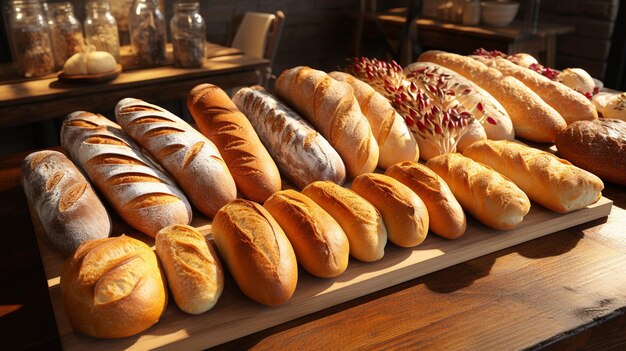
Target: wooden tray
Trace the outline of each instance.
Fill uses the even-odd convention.
[[[59,80],[64,82],[71,83],[97,83],[106,82],[114,79],[118,77],[122,71],[122,65],[116,64],[114,71],[97,74],[72,75],[68,75],[61,71],[58,76]]]
[[[67,350],[117,350],[122,349],[139,350],[152,349],[175,350],[192,350],[209,348],[303,316],[465,261],[580,224],[610,215],[612,201],[602,197],[597,203],[584,209],[566,214],[558,214],[533,204],[530,212],[518,227],[509,231],[494,231],[468,217],[468,230],[462,238],[455,240],[447,240],[430,233],[424,243],[412,249],[400,248],[388,243],[382,260],[371,263],[364,263],[351,259],[347,271],[336,279],[315,278],[300,270],[298,285],[295,294],[289,302],[279,307],[266,307],[246,298],[228,276],[222,297],[213,309],[201,315],[193,316],[178,310],[172,298],[160,322],[139,335],[122,339],[110,340],[90,338],[73,331],[69,324],[62,301],[58,276],[65,258],[51,246],[42,230],[41,223],[32,210],[31,214],[46,275],[62,347]],[[153,238],[131,231],[116,218],[114,233],[126,233],[153,245]],[[210,234],[210,221],[197,215],[192,224],[205,234]]]

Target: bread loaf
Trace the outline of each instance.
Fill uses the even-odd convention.
[[[395,179],[385,175],[374,173],[370,173],[354,178],[351,189],[374,205],[382,214],[389,240],[397,246],[406,247],[413,247],[423,242],[426,237],[429,227],[429,216],[426,207],[421,199],[409,188]]]
[[[360,261],[371,262],[381,259],[384,255],[384,249],[387,242],[387,232],[380,212],[369,202],[351,190],[328,181],[319,181],[310,184],[302,190],[302,194],[310,198],[335,219],[339,224],[348,238],[350,255]]]
[[[417,194],[424,203],[428,211],[429,223],[430,230],[436,234],[448,239],[454,239],[458,238],[464,234],[466,229],[466,218],[461,206],[454,196],[451,190],[441,177],[427,167],[421,164],[412,162],[403,162],[395,165],[388,169],[385,174],[397,180],[408,187]]]
[[[536,142],[553,142],[557,133],[566,127],[566,123],[562,116],[544,101],[533,91],[514,77],[504,75],[497,70],[489,67],[469,57],[438,51],[428,51],[419,56],[418,60],[436,63],[453,70],[471,80],[485,90],[501,103],[511,118],[516,136]]]
[[[614,119],[618,119],[626,121],[626,92],[621,92],[609,89],[602,89],[599,93],[593,96],[592,101],[597,110],[602,116],[603,118]]]
[[[260,303],[270,306],[279,305],[289,300],[295,290],[298,277],[298,269],[295,255],[292,246],[281,228],[268,211],[259,204],[242,199],[236,199],[222,208],[215,217],[212,224],[212,235],[221,256],[240,289],[250,298]]]
[[[329,74],[332,78],[349,84],[352,88],[356,99],[364,116],[366,117],[370,125],[375,139],[379,147],[379,153],[378,166],[385,169],[401,161],[417,161],[419,158],[419,149],[416,142],[402,117],[398,114],[388,100],[382,95],[374,90],[371,86],[347,73],[335,71]]]
[[[60,276],[60,285],[66,312],[72,328],[81,333],[95,338],[122,338],[137,334],[147,329],[159,320],[166,306],[167,300],[167,291],[155,254],[149,246],[139,240],[123,235],[116,237],[86,241],[65,261]]]
[[[323,278],[332,278],[341,275],[347,268],[349,256],[349,242],[340,225],[325,211],[312,200],[298,192],[294,190],[289,189],[280,191],[274,194],[264,203],[265,207],[283,229],[294,249],[298,263],[312,275]]]
[[[602,181],[594,175],[577,167],[573,166],[568,162],[549,153],[514,142],[486,140],[474,143],[465,150],[463,155],[488,166],[510,179],[535,202],[555,212],[564,213],[583,208],[594,203],[600,198],[603,187]]]
[[[200,131],[217,146],[229,169],[239,191],[243,196],[251,200],[262,203],[273,193],[281,189],[281,180],[277,166],[263,145],[247,118],[237,108],[224,91],[215,85],[207,84],[201,84],[191,90],[187,99],[187,105]]]
[[[213,246],[209,243],[201,233],[191,226],[174,224],[162,229],[155,236],[155,245],[156,253],[163,267],[171,291],[175,301],[179,308],[185,312],[192,314],[198,314],[208,311],[216,304],[223,290],[224,282],[224,277],[221,265]]]
[[[21,182],[29,205],[35,211],[50,242],[58,249],[64,253],[72,253],[82,242],[109,237],[111,231],[111,220],[105,208],[83,175],[65,155],[57,151],[45,150],[31,153],[21,162]]]
[[[146,150],[171,174],[187,195],[194,206],[200,210],[205,216],[213,217],[221,207],[236,198],[237,194],[235,183],[224,161],[215,145],[209,140],[181,119],[163,108],[138,99],[126,98],[118,103],[115,110],[116,118],[121,127],[140,145]]]
[[[309,123],[291,109],[276,99],[263,88],[259,86],[248,88],[241,88],[233,97],[233,103],[247,116],[259,137],[276,163],[280,171],[299,188],[303,188],[307,185],[318,180],[328,180],[342,185],[345,180],[346,174],[345,165],[339,155],[325,139],[313,129]]]
[[[277,96],[288,104],[314,125],[319,132],[324,136],[337,151],[344,161],[349,178],[353,178],[361,174],[373,171],[378,163],[379,150],[368,121],[362,113],[350,86],[346,83],[336,81],[324,72],[301,66],[283,71],[276,81],[275,90]]]
[[[61,133],[61,143],[74,161],[80,166],[118,214],[131,226],[153,238],[160,229],[171,224],[189,224],[192,217],[191,207],[183,193],[172,179],[157,167],[139,148],[129,136],[124,133],[118,125],[101,116],[89,112],[77,111],[67,116],[63,122]]]
[[[497,172],[469,158],[457,153],[451,153],[438,156],[428,161],[425,165],[435,172],[447,183],[455,197],[464,209],[485,225],[498,230],[506,230],[511,229],[521,223],[524,217],[530,211],[530,202],[526,194],[512,182]]]

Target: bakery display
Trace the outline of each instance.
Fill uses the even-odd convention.
[[[148,245],[136,239],[124,235],[117,237],[86,241],[66,260],[60,275],[60,285],[65,309],[71,325],[78,332],[95,338],[123,338],[142,332],[158,322],[166,306],[167,300],[167,290],[155,254]]]
[[[112,229],[112,223],[107,211],[87,180],[72,162],[63,154],[56,151],[45,150],[32,153],[25,157],[21,164],[21,183],[29,205],[41,222],[48,238],[54,246],[65,254],[69,254],[85,241],[105,238],[109,236]]]

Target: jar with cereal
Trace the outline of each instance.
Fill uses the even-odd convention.
[[[172,35],[173,53],[173,57],[174,65],[178,67],[199,67],[203,65],[205,54],[205,24],[203,19],[199,12],[200,6],[198,2],[182,2],[175,4],[175,13],[171,20],[170,25]]]
[[[158,0],[135,0],[131,9],[129,17],[129,22],[131,49],[134,56],[135,64],[142,66],[151,66],[164,64],[166,61],[166,26],[165,17]]]
[[[50,30],[56,69],[61,69],[67,59],[76,53],[83,51],[84,40],[83,35],[82,26],[75,16],[73,10],[73,5],[69,2],[62,2],[58,3],[48,3],[48,17],[50,25]]]
[[[120,63],[120,44],[117,24],[116,20],[111,13],[109,0],[89,0],[86,5],[86,18],[84,22],[85,38],[86,43],[94,46],[96,50],[108,52],[115,57],[116,61]]]

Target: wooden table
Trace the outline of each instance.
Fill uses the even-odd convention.
[[[615,202],[610,216],[568,229],[445,269],[222,345],[216,349],[245,349],[266,350],[289,349],[352,349],[356,348],[393,349],[540,349],[625,349],[626,342],[626,188],[608,184],[603,194]],[[0,349],[60,349],[55,323],[34,233],[23,192],[19,183],[19,164],[26,153],[0,156],[0,223],[4,224],[0,236],[0,323]]]

